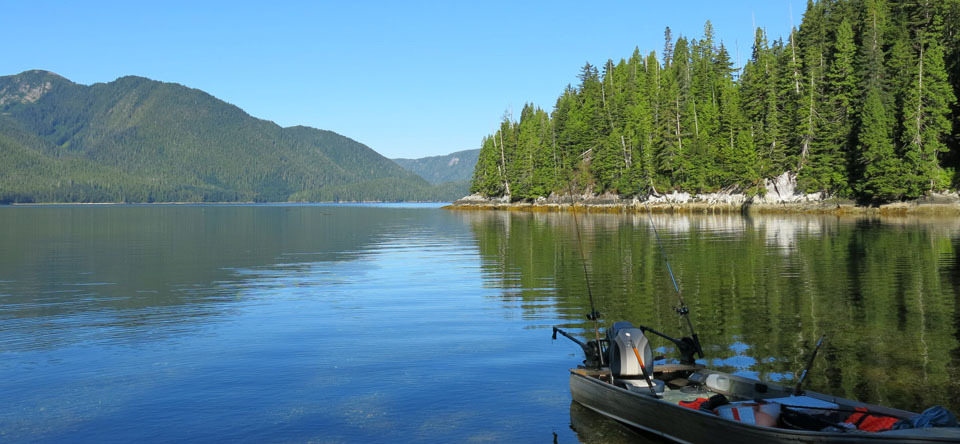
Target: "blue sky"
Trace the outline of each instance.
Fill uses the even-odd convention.
[[[669,25],[676,35],[699,38],[708,19],[735,58],[738,45],[741,62],[749,58],[753,24],[766,28],[772,38],[788,34],[791,23],[800,24],[806,0],[730,1],[626,1],[586,2],[561,1],[409,2],[342,1],[330,2],[179,2],[61,2],[1,0],[0,23],[8,42],[0,53],[0,76],[32,69],[48,69],[81,84],[108,82],[125,75],[136,75],[201,89],[256,116],[285,126],[304,125],[331,130],[360,141],[388,157],[415,158],[477,148],[483,136],[493,131],[505,110],[519,110],[529,101],[549,111],[566,84],[576,84],[576,74],[585,62],[601,65],[608,59],[628,58],[635,48],[662,51],[664,28]]]

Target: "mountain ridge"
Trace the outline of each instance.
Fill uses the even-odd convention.
[[[479,149],[457,151],[448,155],[431,156],[415,159],[397,158],[391,159],[406,170],[414,173],[423,178],[436,187],[444,189],[444,193],[456,199],[469,194],[473,173],[480,151]]]
[[[0,78],[0,156],[5,166],[0,166],[0,202],[231,202],[451,200],[442,191],[366,146],[338,133],[299,125],[285,128],[271,121],[255,118],[236,106],[196,88],[134,76],[123,76],[111,82],[80,85],[49,71],[33,70]]]
[[[391,159],[405,169],[417,174],[433,184],[471,180],[480,149],[462,150],[445,155],[431,156],[413,159],[407,158],[395,158]]]

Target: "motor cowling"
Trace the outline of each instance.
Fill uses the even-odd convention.
[[[643,373],[637,359],[633,347],[637,348],[644,365],[652,378],[653,368],[653,354],[648,340],[641,329],[634,327],[630,322],[617,322],[607,331],[609,366],[615,378],[626,379],[643,378]]]

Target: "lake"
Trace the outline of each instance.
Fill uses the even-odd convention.
[[[539,213],[451,211],[430,205],[164,205],[0,207],[0,441],[7,442],[464,442],[626,442],[651,439],[571,403],[567,370],[583,360],[579,348],[567,339],[550,340],[552,325],[583,335],[592,327],[583,315],[591,311],[580,253],[586,260],[592,292],[606,324],[623,319],[677,335],[687,334],[673,309],[678,300],[651,228],[656,227],[705,350],[705,362],[744,375],[792,385],[819,335],[828,335],[808,382],[809,389],[917,411],[938,403],[960,413],[960,221],[954,219],[846,218],[831,216],[581,215]],[[675,358],[665,340],[651,339],[657,352]]]

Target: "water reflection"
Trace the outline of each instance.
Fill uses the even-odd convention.
[[[293,265],[302,262],[349,260],[371,243],[387,222],[373,218],[363,208],[342,208],[335,211],[323,206],[125,206],[117,207],[62,207],[0,208],[0,247],[0,349],[9,351],[50,348],[90,340],[136,343],[159,336],[177,335],[234,314],[231,304],[245,297],[237,290],[248,280],[241,270],[260,266]]]
[[[461,442],[612,441],[636,439],[635,433],[571,406],[566,369],[582,360],[575,345],[549,339],[551,325],[586,329],[587,292],[570,214],[529,214],[363,206],[123,206],[119,207],[0,208],[0,390],[13,408],[0,410],[0,434],[5,442],[120,441]],[[949,395],[958,391],[958,295],[960,280],[958,221],[844,219],[812,216],[778,218],[653,215],[712,364],[770,380],[790,380],[820,332],[830,335],[810,381],[815,389],[916,409],[938,402],[957,410]],[[678,335],[683,327],[671,308],[677,302],[646,215],[581,215],[584,250],[598,306],[608,320],[627,319]],[[659,354],[668,353],[673,344],[655,342]]]
[[[673,442],[644,431],[613,421],[602,415],[591,410],[576,402],[571,401],[569,409],[570,413],[571,429],[575,432],[580,442],[589,443],[626,444],[626,443],[661,444]]]
[[[917,411],[937,403],[960,412],[960,402],[951,395],[960,392],[960,331],[958,320],[960,221],[953,219],[874,219],[813,216],[657,215],[651,218],[658,229],[711,364],[739,374],[773,380],[791,379],[821,333],[829,336],[809,381],[811,389]],[[491,287],[500,285],[530,304],[553,298],[566,328],[590,328],[583,317],[589,306],[571,214],[529,214],[502,212],[470,214]],[[646,215],[579,215],[583,246],[595,298],[607,321],[626,319],[677,334],[686,333],[672,310],[677,300]],[[671,344],[653,344],[668,352]]]

